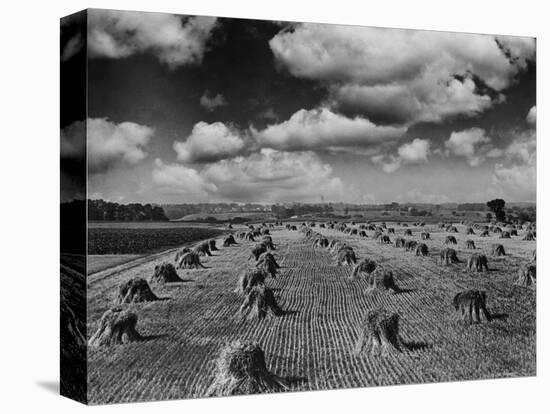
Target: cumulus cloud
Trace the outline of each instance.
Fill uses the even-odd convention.
[[[123,122],[118,124],[111,122],[106,119],[87,119],[87,138],[88,160],[88,170],[91,174],[104,172],[112,168],[123,165],[135,165],[147,156],[146,147],[154,133],[152,128],[131,122]]]
[[[155,130],[147,126],[131,122],[114,123],[104,118],[91,118],[86,121],[76,121],[61,130],[61,142],[60,146],[62,159],[71,159],[80,160],[85,159],[87,155],[88,170],[90,174],[104,173],[111,169],[124,165],[134,165],[143,160],[147,155],[146,148]]]
[[[88,14],[88,49],[90,57],[124,58],[135,54],[147,52],[153,54],[163,63],[172,68],[179,66],[200,63],[203,57],[207,41],[216,23],[216,17],[193,17],[187,18],[170,14],[107,10],[90,10]]]
[[[536,124],[536,106],[533,106],[529,111],[526,117],[527,122],[534,125]]]
[[[536,135],[534,130],[530,129],[522,131],[512,131],[514,137],[507,147],[502,151],[502,159],[495,163],[492,179],[492,185],[489,191],[496,196],[515,201],[536,201]]]
[[[61,158],[65,159],[82,160],[86,158],[86,121],[75,121],[61,130],[60,150]]]
[[[61,55],[61,61],[64,62],[69,60],[78,53],[81,51],[84,45],[84,41],[83,37],[81,33],[77,33],[70,38],[62,48]]]
[[[332,88],[333,105],[341,110],[357,112],[391,123],[412,124],[420,122],[441,122],[447,118],[459,115],[473,116],[482,112],[493,105],[491,97],[485,94],[478,94],[473,80],[467,76],[462,79],[452,78],[443,83],[438,78],[426,73],[422,77],[399,83],[375,85],[346,84]]]
[[[450,136],[449,140],[445,142],[445,146],[447,149],[447,155],[453,154],[461,157],[465,157],[470,166],[477,166],[484,161],[487,155],[493,148],[489,145],[483,145],[488,144],[492,141],[486,134],[485,129],[473,127],[469,129],[457,132],[453,131]]]
[[[381,164],[384,171],[388,173],[392,173],[398,169],[404,164],[419,164],[428,162],[428,157],[430,153],[430,148],[431,144],[429,140],[416,138],[412,142],[401,145],[397,150],[397,155],[391,155],[387,157],[381,154],[371,157],[371,161],[376,164]]]
[[[331,86],[335,106],[353,109],[370,117],[383,114],[394,118],[387,121],[413,123],[423,121],[438,122],[448,117],[460,114],[473,115],[504,99],[503,94],[496,94],[493,98],[479,91],[474,80],[478,79],[498,93],[510,85],[519,71],[525,69],[528,60],[535,57],[535,39],[499,37],[482,35],[315,24],[296,24],[292,30],[284,30],[271,39],[270,46],[277,61],[295,76],[309,79],[327,81]]]
[[[244,156],[223,160],[203,166],[200,170],[177,164],[166,165],[157,159],[152,180],[162,193],[181,195],[192,201],[219,200],[274,202],[301,201],[314,201],[323,196],[328,200],[339,200],[344,194],[344,187],[341,180],[333,175],[332,168],[321,161],[314,152],[286,152],[263,148],[260,152]]]
[[[227,103],[223,95],[219,93],[212,97],[210,97],[208,91],[205,91],[200,99],[200,105],[207,110],[211,112],[219,107],[227,105]]]
[[[515,201],[536,201],[536,166],[529,164],[522,164],[507,165],[500,163],[496,163],[493,178],[494,191],[504,197],[512,198]]]
[[[197,201],[207,201],[210,194],[214,193],[218,190],[215,184],[207,182],[195,169],[179,164],[165,164],[159,159],[155,159],[154,168],[152,174],[152,179],[154,184],[161,193],[174,194],[185,196],[190,200]]]
[[[353,148],[365,148],[401,138],[406,131],[405,127],[380,126],[376,125],[365,118],[359,117],[350,118],[334,113],[326,108],[308,110],[302,109],[293,114],[289,119],[281,123],[271,125],[260,131],[252,129],[252,134],[261,146],[288,151],[319,149],[344,150],[353,151]]]
[[[184,142],[174,142],[174,149],[177,154],[178,160],[188,163],[201,162],[214,162],[226,158],[232,157],[242,152],[246,145],[245,140],[241,137],[240,132],[233,128],[227,126],[221,122],[217,122],[210,124],[201,121],[194,126],[191,133]]]

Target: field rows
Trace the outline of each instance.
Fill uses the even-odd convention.
[[[268,280],[268,285],[274,289],[278,302],[288,313],[281,317],[255,321],[242,320],[236,316],[242,298],[234,292],[239,273],[246,268],[252,242],[240,242],[237,246],[222,249],[204,262],[208,269],[178,272],[185,282],[162,286],[153,284],[153,292],[166,300],[132,306],[139,317],[138,330],[149,338],[145,341],[107,348],[91,349],[89,355],[90,400],[94,403],[101,403],[204,396],[213,378],[213,362],[223,345],[237,339],[258,341],[265,352],[268,368],[279,375],[306,379],[292,387],[295,391],[526,375],[535,374],[535,296],[533,291],[512,287],[517,266],[529,257],[535,242],[505,241],[511,256],[489,263],[498,270],[474,277],[463,272],[464,265],[444,267],[437,265],[435,255],[445,236],[432,229],[434,240],[427,243],[432,253],[424,259],[389,245],[379,245],[372,239],[361,239],[328,229],[316,229],[331,238],[347,239],[355,248],[360,258],[371,257],[393,271],[397,284],[406,291],[395,295],[367,292],[365,280],[349,280],[350,267],[336,266],[334,256],[324,249],[313,249],[300,232],[274,231],[272,236],[277,247],[276,257],[282,267],[279,277]],[[407,346],[404,352],[386,357],[356,356],[353,352],[359,333],[361,320],[368,309],[382,307],[401,314],[400,333]],[[116,271],[100,272],[89,279],[88,332],[95,331],[99,318],[112,304],[119,284],[131,277],[151,278],[155,264],[172,260],[173,251],[136,264],[120,265]],[[487,289],[489,310],[504,317],[488,324],[468,326],[456,322],[451,304],[452,297],[460,290],[472,287]],[[459,247],[466,235],[457,235],[459,258],[467,259],[466,251]],[[493,242],[488,240],[479,242],[481,246]]]

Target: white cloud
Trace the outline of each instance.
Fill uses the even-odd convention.
[[[174,149],[177,154],[178,160],[188,163],[199,162],[212,162],[237,155],[245,148],[245,141],[237,130],[229,127],[221,122],[217,122],[210,124],[203,122],[198,122],[193,128],[191,134],[184,142],[174,142]]]
[[[160,192],[166,194],[173,194],[185,196],[185,202],[201,202],[208,201],[209,195],[217,191],[215,184],[206,182],[202,176],[194,169],[178,164],[165,164],[160,159],[156,159],[154,165],[152,176],[153,183]]]
[[[457,132],[453,131],[450,136],[449,140],[445,142],[445,146],[448,150],[447,154],[453,154],[457,156],[465,157],[470,166],[477,166],[484,161],[486,154],[493,148],[488,146],[481,146],[484,144],[489,144],[491,140],[486,134],[484,129],[478,128],[471,128],[469,129]]]
[[[384,171],[388,173],[394,172],[404,164],[419,164],[428,162],[428,157],[430,153],[430,148],[431,144],[429,140],[416,138],[412,142],[401,145],[397,151],[397,155],[391,155],[387,157],[381,154],[371,157],[371,161],[375,164],[381,164]]]
[[[148,52],[154,54],[162,62],[173,68],[178,66],[199,63],[202,59],[208,39],[216,23],[216,17],[194,17],[186,18],[170,14],[92,9],[88,14],[88,49],[90,57],[106,57],[115,59],[127,57],[134,54]]]
[[[72,36],[66,43],[63,47],[61,54],[61,61],[64,62],[69,60],[78,53],[80,52],[84,45],[84,40],[82,34],[79,32]]]
[[[179,194],[189,201],[222,200],[271,202],[304,201],[318,201],[322,195],[327,200],[340,200],[346,193],[340,178],[333,176],[332,168],[327,164],[323,164],[314,152],[284,152],[268,149],[264,149],[259,152],[243,157],[238,157],[209,164],[199,170],[176,164],[166,165],[157,159],[153,175],[153,182],[161,192],[169,194]]]
[[[526,117],[527,122],[531,124],[536,124],[536,106],[533,106],[529,111]]]
[[[356,110],[368,116],[387,114],[395,116],[394,122],[412,123],[423,121],[438,122],[450,116],[461,114],[472,115],[486,109],[496,102],[501,102],[504,96],[499,94],[494,103],[490,97],[476,90],[472,74],[497,91],[501,91],[513,83],[516,73],[525,68],[527,60],[535,57],[535,41],[530,38],[513,38],[471,34],[391,29],[305,23],[296,25],[293,30],[284,30],[271,39],[270,46],[277,61],[289,70],[293,76],[329,82],[332,86],[334,105]]]
[[[293,114],[289,119],[281,123],[268,126],[265,130],[258,131],[252,128],[252,133],[261,146],[283,150],[307,150],[328,149],[353,151],[353,148],[370,147],[401,138],[406,131],[404,127],[378,126],[363,117],[348,118],[332,112],[326,108],[308,110],[302,109]]]
[[[459,115],[472,116],[482,112],[493,105],[491,98],[487,95],[477,93],[474,81],[467,77],[463,79],[450,78],[445,83],[435,76],[427,73],[420,78],[410,80],[406,82],[378,85],[368,85],[346,84],[332,88],[333,105],[342,109],[367,114],[372,117],[381,118],[389,122],[396,123],[440,122],[447,118]]]
[[[70,159],[85,159],[86,155],[86,121],[76,121],[61,130],[60,150],[61,158]]]
[[[207,110],[211,112],[219,107],[227,105],[226,101],[222,94],[219,93],[212,97],[210,97],[208,91],[205,91],[200,99],[200,105]]]
[[[88,160],[88,170],[91,174],[103,172],[122,165],[135,165],[147,156],[146,148],[154,132],[152,128],[131,122],[124,122],[116,124],[105,119],[97,118],[87,120],[87,138]]]
[[[510,165],[496,164],[493,179],[494,186],[498,189],[498,193],[508,198],[512,198],[513,201],[532,201],[536,200],[536,167],[533,165]]]
[[[430,150],[430,141],[428,140],[416,138],[411,143],[403,144],[398,150],[398,154],[401,159],[406,162],[413,163],[419,163],[428,161],[428,157]]]

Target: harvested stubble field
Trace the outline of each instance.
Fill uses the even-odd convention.
[[[352,246],[360,259],[370,258],[393,272],[395,282],[403,291],[397,294],[367,291],[367,279],[349,280],[350,266],[336,266],[335,255],[324,249],[313,248],[302,232],[279,228],[271,231],[276,247],[275,256],[281,267],[279,276],[265,283],[274,290],[278,304],[289,313],[280,317],[258,320],[243,320],[236,316],[243,298],[234,291],[240,272],[245,269],[253,242],[237,240],[238,245],[214,251],[213,256],[200,258],[207,269],[195,270],[177,270],[183,282],[163,285],[150,284],[160,301],[128,305],[138,316],[137,330],[145,337],[143,341],[109,347],[91,348],[89,352],[89,397],[91,403],[109,403],[204,396],[214,377],[215,360],[224,345],[238,339],[258,342],[264,350],[268,369],[276,375],[306,379],[290,387],[293,391],[535,375],[536,331],[535,290],[513,286],[519,266],[529,261],[536,242],[522,240],[523,232],[511,239],[481,238],[477,235],[466,235],[466,227],[458,225],[456,250],[462,263],[446,266],[438,264],[439,253],[448,234],[431,224],[424,228],[409,226],[415,240],[420,241],[420,231],[430,231],[432,239],[424,241],[429,249],[428,257],[417,257],[414,252],[377,243],[370,230],[367,239],[324,228],[313,228],[331,239],[344,240]],[[112,306],[119,284],[133,277],[150,278],[156,265],[166,261],[172,262],[174,253],[170,251],[136,263],[132,262],[91,275],[88,279],[88,332],[95,332],[102,314]],[[400,314],[399,331],[404,343],[403,352],[384,356],[353,354],[360,333],[361,321],[368,310],[380,307]],[[455,294],[466,289],[478,289],[487,291],[487,306],[496,319],[476,325],[467,325],[456,320],[452,301]],[[474,251],[465,249],[466,239],[474,239],[478,252],[488,255],[490,272],[484,273],[465,273],[465,262]],[[490,245],[496,242],[503,244],[507,254],[503,257],[491,257]],[[403,228],[394,225],[396,233],[391,239],[403,234]]]

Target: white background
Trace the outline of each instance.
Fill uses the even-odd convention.
[[[549,12],[542,1],[409,1],[390,0],[373,2],[340,0],[333,2],[286,0],[267,1],[221,0],[153,1],[137,0],[29,2],[12,0],[3,2],[1,14],[0,83],[0,194],[2,198],[0,216],[1,269],[0,278],[0,406],[3,412],[34,411],[68,413],[81,412],[85,407],[58,396],[58,323],[59,275],[58,271],[59,133],[59,17],[87,7],[112,8],[283,20],[306,21],[535,36],[538,40],[538,220],[539,277],[538,296],[538,377],[531,378],[420,385],[259,396],[117,405],[94,408],[94,412],[197,412],[245,412],[250,409],[261,413],[302,411],[393,412],[467,412],[530,413],[547,411],[550,389],[548,358],[548,275],[545,254],[549,223],[544,210],[548,207],[548,190],[544,188],[549,169],[545,164],[548,155],[546,114],[549,100],[548,80],[543,75],[549,73],[550,46]]]

